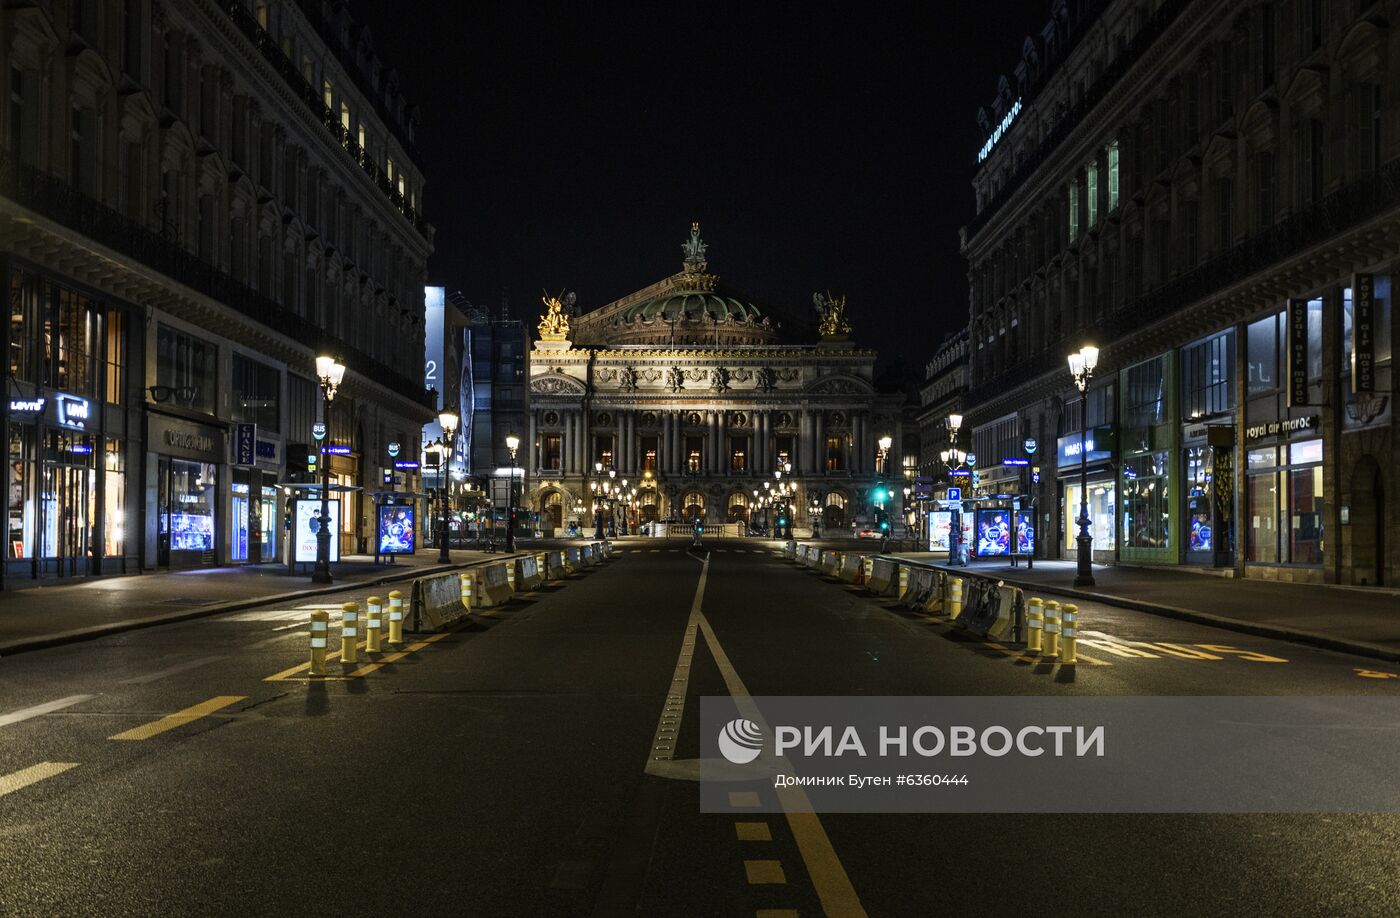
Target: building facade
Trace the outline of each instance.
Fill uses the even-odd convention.
[[[949,335],[939,346],[925,367],[924,380],[921,386],[918,417],[919,442],[918,469],[920,475],[935,478],[946,471],[939,455],[950,446],[948,422],[950,416],[963,411],[963,397],[966,391],[968,335],[965,329]]]
[[[974,181],[978,213],[961,235],[971,286],[969,419],[985,488],[1001,489],[990,469],[1028,435],[1038,438],[1043,476],[1034,491],[1042,557],[1073,557],[1084,462],[1095,560],[1193,566],[1206,571],[1281,580],[1376,585],[1400,570],[1400,483],[1397,472],[1392,279],[1400,265],[1400,37],[1390,25],[1400,13],[1395,1],[1086,0],[1057,3],[1043,31],[1024,40],[1019,61],[977,118],[987,134]],[[1103,349],[1087,396],[1078,396],[1065,357],[1086,343]]]
[[[421,216],[423,184],[413,137],[415,115],[342,4],[291,0],[215,3],[207,0],[74,0],[68,3],[7,4],[0,11],[0,92],[8,106],[0,131],[0,269],[9,297],[9,381],[2,417],[10,449],[5,576],[12,580],[287,558],[290,505],[314,451],[313,424],[328,423],[322,456],[338,485],[370,489],[380,478],[391,439],[417,446],[418,428],[430,411],[416,367],[422,351],[422,290],[432,231]],[[343,496],[341,551],[364,551],[372,514],[359,491]],[[318,353],[337,356],[349,369],[325,419],[313,364]],[[256,424],[256,436],[234,443],[237,424]]]
[[[796,343],[771,311],[759,308],[708,272],[706,248],[695,225],[685,246],[682,271],[569,322],[558,300],[551,303],[529,363],[530,394],[527,465],[530,503],[548,530],[576,522],[587,528],[608,512],[628,512],[630,521],[699,519],[712,524],[763,520],[755,506],[766,501],[770,525],[782,508],[800,529],[842,530],[871,517],[872,489],[882,477],[899,480],[898,451],[881,459],[878,443],[883,436],[903,442],[902,395],[877,395],[874,384],[875,352],[850,344],[842,301],[819,298],[823,314],[820,339]],[[628,480],[626,505],[594,499],[594,489],[604,481],[616,487]],[[780,509],[770,496],[782,484],[796,490]]]

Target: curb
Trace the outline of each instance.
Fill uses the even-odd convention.
[[[299,590],[197,607],[148,618],[123,620],[0,644],[0,658],[17,654],[92,640],[125,632],[235,612],[275,603],[288,602],[404,581],[519,557],[522,553],[496,559],[422,568],[326,587]]]
[[[1148,602],[1118,595],[1050,585],[1002,577],[994,578],[1027,592],[1044,593],[1087,601],[1104,603],[1146,613],[1258,636],[1314,646],[1328,650],[1392,662],[1400,662],[1400,649],[1385,645],[1344,639],[1323,633],[1262,624],[1164,604]],[[964,569],[931,564],[926,566],[957,575],[988,576]],[[898,559],[903,563],[911,563],[911,559]]]

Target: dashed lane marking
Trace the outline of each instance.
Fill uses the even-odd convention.
[[[753,885],[786,884],[787,880],[780,861],[771,859],[747,859],[743,862],[748,883]]]
[[[197,720],[244,700],[248,696],[216,696],[210,699],[152,722],[109,737],[109,740],[122,741],[138,741],[147,739]]]
[[[771,830],[767,822],[756,822],[742,821],[735,823],[736,836],[739,841],[757,841],[764,842],[772,840]]]
[[[0,716],[0,727],[9,725],[66,708],[96,698],[96,694],[78,694],[22,709]]]
[[[0,775],[0,796],[6,795],[38,782],[65,772],[73,768],[78,767],[78,763],[50,762],[42,762],[37,764],[6,775]]]
[[[1379,679],[1395,679],[1400,678],[1400,674],[1390,672],[1373,670],[1361,668],[1355,668],[1354,671],[1357,676],[1362,678]]]

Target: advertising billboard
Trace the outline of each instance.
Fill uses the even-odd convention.
[[[411,554],[416,550],[415,508],[411,505],[388,504],[378,507],[378,553],[382,555]]]
[[[1011,540],[1012,530],[1011,511],[1006,509],[978,509],[976,513],[976,556],[981,557],[1005,556],[1011,554]]]
[[[1035,515],[1033,509],[1016,510],[1016,553],[1030,555],[1034,553],[1035,537]]]
[[[314,563],[317,559],[316,527],[313,523],[319,523],[321,515],[321,503],[319,498],[304,498],[295,500],[294,525],[294,562],[299,563]],[[332,537],[330,541],[330,562],[338,562],[340,557],[340,500],[334,499],[329,501],[330,520]]]
[[[940,510],[928,513],[928,550],[948,552],[951,548],[952,511]],[[972,537],[972,514],[964,513],[960,515],[962,545],[968,545]]]

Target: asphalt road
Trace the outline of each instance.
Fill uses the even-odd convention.
[[[794,566],[754,543],[714,542],[707,566],[680,543],[629,542],[619,560],[517,600],[360,677],[313,682],[294,669],[305,660],[307,610],[270,608],[166,626],[0,660],[0,915],[454,914],[459,915],[816,915],[855,902],[869,915],[1393,915],[1399,913],[1400,818],[1392,816],[1228,816],[822,815],[817,819],[701,814],[693,766],[699,752],[698,698],[729,693],[736,678],[754,695],[1395,694],[1400,670],[1345,655],[1084,603],[1082,658],[1072,678],[1061,668],[1031,662]],[[702,570],[707,571],[701,610],[715,639],[686,635]]]

